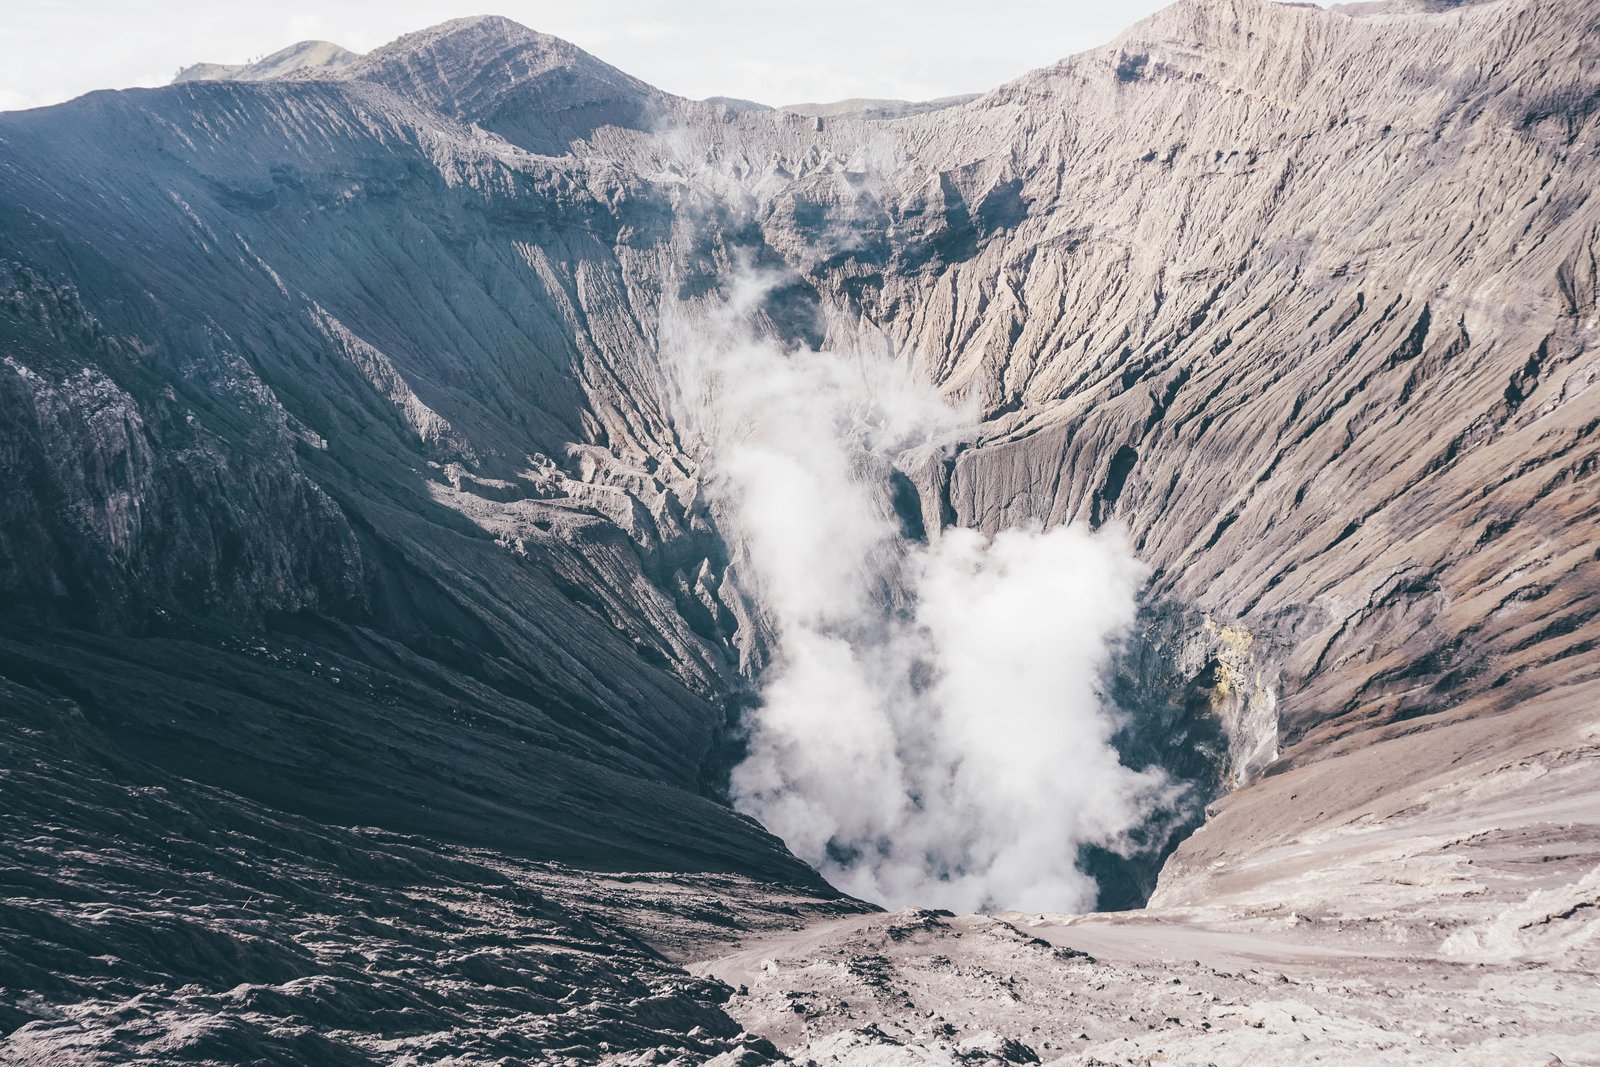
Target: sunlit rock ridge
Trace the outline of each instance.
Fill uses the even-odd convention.
[[[778,110],[671,96],[560,40],[495,17],[447,22],[361,56],[315,41],[243,68],[189,67],[177,83],[0,116],[0,884],[0,1061],[24,1063],[847,1062],[1298,1062],[1316,1054],[1358,1062],[1592,1062],[1600,755],[1600,385],[1600,14],[1566,0],[1311,5],[1183,0],[1107,44],[961,103]],[[979,422],[957,445],[902,458],[894,501],[912,535],[1081,524],[1125,538],[1149,572],[1136,623],[1104,682],[1131,722],[1124,753],[1190,782],[1183,839],[1161,867],[1098,867],[1147,911],[1104,917],[884,915],[838,895],[725,795],[774,639],[772,614],[740,570],[742,543],[675,417],[662,322],[715,306],[752,271],[770,280],[752,323],[773,344],[898,361]]]

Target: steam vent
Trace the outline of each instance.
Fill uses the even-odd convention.
[[[15,1067],[621,1065],[1600,1065],[1600,6],[1590,0],[1395,0],[1333,5],[1181,0],[1099,46],[975,96],[774,106],[667,94],[566,42],[496,16],[448,21],[365,53],[308,41],[247,65],[193,64],[165,88],[104,91],[0,119],[0,1064]]]

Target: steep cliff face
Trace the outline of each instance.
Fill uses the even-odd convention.
[[[1247,3],[1176,5],[1104,50],[1029,76],[971,108],[1007,134],[1005,151],[971,152],[972,204],[1012,196],[1022,217],[921,289],[888,270],[875,316],[899,351],[937,354],[942,380],[979,395],[992,415],[986,440],[959,457],[949,477],[951,507],[963,522],[994,528],[1022,521],[1122,522],[1158,575],[1152,594],[1199,606],[1217,627],[1216,664],[1235,663],[1231,716],[1271,745],[1235,745],[1241,773],[1279,772],[1416,732],[1503,714],[1508,737],[1593,700],[1597,635],[1595,337],[1600,208],[1593,199],[1597,122],[1596,21],[1570,5],[1498,3],[1343,13]],[[1213,858],[1241,845],[1227,831],[1234,802],[1263,834],[1300,787],[1290,784],[1237,795],[1210,832]],[[1368,797],[1405,787],[1441,768],[1377,753],[1360,761]],[[1297,834],[1303,812],[1279,828]]]
[[[830,300],[842,336],[865,320],[888,348],[919,364],[951,393],[977,395],[987,415],[984,434],[935,485],[961,523],[991,530],[1024,522],[1121,522],[1159,574],[1153,588],[1246,631],[1274,675],[1283,748],[1295,761],[1335,752],[1337,738],[1462,705],[1505,710],[1556,687],[1589,682],[1596,575],[1587,537],[1593,509],[1592,378],[1600,209],[1591,198],[1596,123],[1593,19],[1567,5],[1499,2],[1429,10],[1378,6],[1357,14],[1244,2],[1177,4],[1103,49],[1032,74],[965,107],[883,126],[837,125],[816,139],[831,158],[790,147],[794,181],[749,180],[767,238]],[[723,153],[736,169],[758,155],[749,118]]]
[[[660,351],[663,306],[711,303],[752,266],[782,278],[757,321],[780,342],[889,353],[982,413],[980,430],[956,455],[901,458],[923,525],[1119,524],[1153,572],[1141,628],[1112,684],[1146,729],[1129,747],[1172,767],[1219,743],[1234,792],[1166,868],[1159,900],[1259,902],[1302,864],[1285,844],[1314,828],[1413,817],[1476,768],[1583,752],[1600,661],[1595,324],[1599,313],[1600,23],[1582,5],[1534,0],[1316,8],[1248,0],[1184,0],[1112,43],[960,104],[890,121],[743,109],[662,94],[565,43],[498,19],[460,20],[372,52],[262,81],[192,81],[0,117],[0,639],[0,671],[34,738],[61,734],[114,781],[180,780],[257,811],[592,867],[730,872],[817,888],[815,877],[760,828],[718,803],[731,721],[765,655],[765,624],[672,413]],[[721,1009],[710,1009],[698,1057],[739,1044]],[[1211,782],[1211,753],[1183,773]]]
[[[1027,207],[1026,220],[950,271],[933,298],[908,315],[884,315],[897,345],[941,354],[948,381],[977,391],[995,412],[989,440],[957,461],[950,492],[962,520],[993,527],[1025,519],[1123,521],[1160,576],[1155,587],[1250,631],[1279,667],[1281,746],[1297,761],[1336,751],[1335,739],[1472,702],[1476,710],[1513,708],[1554,688],[1589,682],[1597,574],[1587,540],[1593,509],[1592,345],[1600,216],[1592,197],[1594,122],[1593,21],[1563,5],[1488,3],[1428,14],[1375,12],[1358,19],[1302,7],[1180,4],[1128,33],[1112,48],[1030,76],[985,101],[988,120],[1016,126],[1043,113],[1051,129],[1016,138],[1026,149],[984,161]],[[885,300],[911,306],[887,283]]]
[[[1593,496],[1589,406],[1599,218],[1592,197],[1596,29],[1589,15],[1562,4],[1378,5],[1343,11],[1246,2],[1177,4],[1105,48],[1034,73],[968,105],[893,123],[829,121],[821,129],[749,113],[719,129],[681,128],[665,141],[606,131],[588,150],[734,187],[769,245],[812,284],[829,313],[834,345],[883,347],[916,364],[953,395],[976,395],[987,415],[983,437],[924,485],[964,523],[991,530],[1024,522],[1121,522],[1158,573],[1152,594],[1193,605],[1249,637],[1282,730],[1277,745],[1296,762],[1338,751],[1337,739],[1470,703],[1472,711],[1505,710],[1556,687],[1588,683],[1596,579],[1586,543]],[[1268,745],[1238,770],[1259,774],[1272,752]]]
[[[1213,685],[1213,705],[1231,731],[1230,774],[1242,782],[1424,729],[1501,714],[1536,717],[1594,692],[1596,631],[1594,380],[1600,210],[1592,197],[1597,123],[1594,18],[1568,4],[1365,5],[1347,11],[1257,2],[1175,4],[1105,48],[1033,73],[970,104],[893,123],[826,121],[820,130],[755,113],[712,130],[678,128],[668,140],[605,131],[589,150],[738,190],[735,200],[822,300],[832,346],[888,350],[984,410],[984,432],[950,464],[918,467],[925,517],[993,530],[1027,522],[1120,524],[1153,568],[1150,620],[1183,620],[1184,633],[1149,633]],[[1375,792],[1428,771],[1399,761]]]

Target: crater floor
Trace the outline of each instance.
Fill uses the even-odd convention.
[[[1539,738],[1533,754],[1462,763],[1450,778],[1383,804],[1343,808],[1339,788],[1290,774],[1268,785],[1290,791],[1322,790],[1314,799],[1332,809],[1327,827],[1255,852],[1228,850],[1225,822],[1201,829],[1199,838],[1218,858],[1193,882],[1170,870],[1150,909],[1116,914],[957,916],[915,910],[823,920],[802,930],[755,937],[729,954],[693,958],[688,968],[741,990],[727,1004],[729,1014],[800,1062],[914,1064],[1000,1060],[1070,1064],[1189,1064],[1356,1063],[1591,1064],[1600,1062],[1600,1001],[1592,995],[1600,954],[1600,875],[1591,853],[1600,829],[1600,731],[1589,726]]]

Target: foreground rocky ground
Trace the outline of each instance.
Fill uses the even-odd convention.
[[[791,929],[807,917],[859,908],[732,875],[605,876],[373,829],[333,827],[263,808],[234,794],[170,776],[102,744],[76,708],[0,684],[7,711],[0,728],[0,1062],[10,1064],[299,1063],[305,1064],[593,1062],[630,1055],[693,1062],[749,1047],[759,1063],[774,1052],[724,1011],[731,992],[719,982],[689,975],[666,960],[646,937],[670,952],[733,936]]]
[[[727,1012],[801,1062],[906,1064],[1005,1061],[1075,1064],[1590,1064],[1600,1062],[1600,1001],[1593,995],[1600,958],[1600,871],[1593,859],[1600,832],[1600,726],[1591,715],[1540,739],[1543,754],[1469,761],[1389,806],[1345,805],[1349,795],[1327,790],[1328,827],[1217,863],[1192,882],[1176,871],[1144,912],[1068,917],[1051,915],[953,916],[917,911],[843,918],[757,939],[737,952],[693,961],[689,969],[741,987]],[[1280,789],[1316,789],[1306,775],[1289,774]]]
[[[1254,843],[1215,841],[1226,821],[1202,829],[1143,913],[961,916],[915,910],[887,913],[734,875],[600,874],[373,829],[342,829],[269,810],[228,792],[175,778],[101,743],[77,709],[7,686],[0,811],[0,1062],[12,1064],[458,1063],[993,1063],[1142,1064],[1367,1063],[1588,1064],[1600,1049],[1600,876],[1592,852],[1600,833],[1600,725],[1591,714],[1522,725],[1524,753],[1460,759],[1429,780],[1373,803],[1304,769],[1241,792],[1232,804],[1278,788],[1315,800],[1328,818],[1307,833]]]

